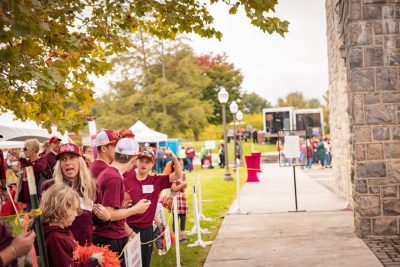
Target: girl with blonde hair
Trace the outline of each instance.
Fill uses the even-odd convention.
[[[43,185],[42,190],[45,190],[54,184],[64,184],[69,186],[77,192],[79,196],[79,205],[82,212],[75,219],[69,227],[75,238],[81,245],[85,245],[87,243],[92,243],[93,221],[93,214],[102,221],[110,221],[111,215],[104,206],[98,204],[94,204],[96,197],[99,198],[97,193],[95,180],[92,177],[86,163],[82,157],[81,152],[78,146],[74,144],[65,144],[60,147],[59,153],[56,155],[57,162],[54,168],[54,179],[48,181]]]
[[[48,189],[42,196],[40,207],[42,211],[41,217],[43,224],[43,228],[48,259],[50,266],[68,267],[73,266],[93,266],[102,265],[104,258],[103,252],[93,254],[86,262],[82,263],[74,262],[74,252],[76,245],[75,239],[72,233],[68,228],[73,222],[80,212],[80,197],[78,193],[70,187],[64,184],[55,184]]]

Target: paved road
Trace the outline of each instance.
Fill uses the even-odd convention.
[[[250,213],[246,215],[227,215],[211,248],[205,263],[206,267],[231,266],[360,266],[366,267],[383,266],[360,238],[354,234],[353,215],[351,211],[344,210],[345,201],[336,197],[334,193],[323,186],[300,169],[296,170],[298,198],[298,208],[307,212],[287,212],[295,210],[293,178],[293,168],[281,168],[276,164],[262,164],[263,173],[259,176],[261,183],[246,183],[241,190],[241,210]]]

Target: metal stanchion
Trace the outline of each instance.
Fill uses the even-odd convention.
[[[178,224],[178,215],[177,200],[177,196],[174,196],[173,199],[173,207],[174,224],[175,236],[176,254],[176,261],[177,267],[179,267],[181,266],[180,259],[180,245],[179,238],[180,230]]]

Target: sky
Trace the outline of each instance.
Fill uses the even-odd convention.
[[[301,91],[306,98],[319,98],[322,102],[322,96],[328,88],[327,44],[326,33],[325,0],[280,0],[274,15],[290,21],[289,31],[284,38],[277,34],[270,35],[251,25],[249,20],[243,12],[233,15],[229,15],[227,7],[221,4],[211,6],[210,11],[214,18],[214,26],[223,33],[222,40],[202,38],[196,35],[190,35],[191,41],[190,45],[194,48],[196,53],[227,53],[228,61],[234,64],[236,68],[240,69],[244,77],[242,88],[244,92],[255,92],[265,98],[272,104],[276,104],[277,98],[285,96],[292,91]],[[104,91],[109,76],[101,79],[95,79],[96,91]]]

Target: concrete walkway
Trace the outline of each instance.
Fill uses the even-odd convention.
[[[293,178],[293,168],[280,168],[277,164],[262,164],[263,173],[259,174],[260,183],[246,183],[241,189],[241,210],[250,213],[246,215],[227,215],[211,248],[205,263],[205,267],[232,266],[357,266],[369,267],[382,265],[361,239],[354,234],[353,217],[353,212],[343,210],[346,201],[337,198],[333,193],[321,185],[298,168],[296,169],[298,200],[298,209],[307,212],[287,212],[295,210]]]

